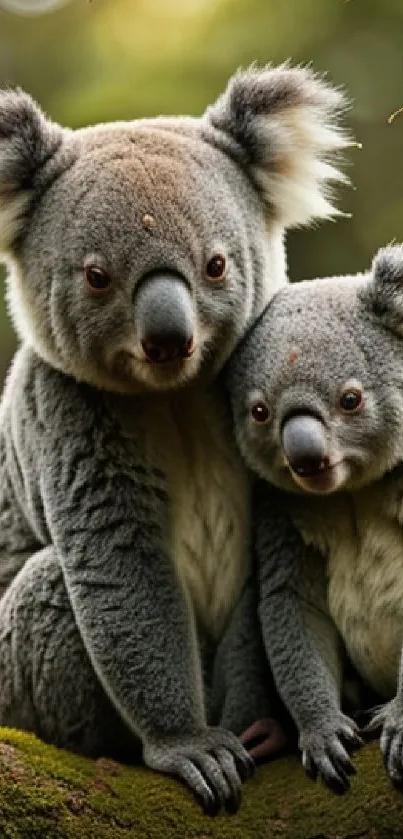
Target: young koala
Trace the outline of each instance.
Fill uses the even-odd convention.
[[[256,525],[260,573],[260,613],[265,644],[276,685],[299,730],[304,765],[314,777],[319,773],[337,793],[347,789],[353,769],[347,752],[359,745],[356,725],[340,710],[340,642],[341,638],[356,670],[379,696],[390,700],[377,713],[371,727],[382,725],[381,747],[389,776],[396,785],[403,785],[403,669],[401,659],[403,624],[403,245],[380,250],[367,274],[302,282],[278,291],[230,361],[228,376],[238,444],[248,465],[268,484],[260,483]],[[288,515],[296,526],[291,532]]]
[[[250,552],[250,478],[232,438],[228,396],[215,379],[237,343],[276,290],[286,282],[284,229],[336,213],[327,197],[329,182],[342,178],[328,158],[349,143],[338,123],[344,99],[310,71],[285,67],[237,73],[220,99],[200,118],[165,118],[106,124],[71,132],[48,120],[27,93],[0,92],[0,248],[8,267],[8,306],[22,343],[7,380],[0,411],[0,578],[4,592],[0,610],[0,723],[30,729],[50,742],[90,754],[132,754],[140,744],[147,766],[181,777],[199,797],[207,811],[238,807],[241,781],[251,773],[252,760],[234,734],[268,712],[267,668],[259,681],[259,636],[253,636],[253,616],[244,617],[254,600],[248,583]],[[213,647],[213,685],[205,669],[205,649]]]

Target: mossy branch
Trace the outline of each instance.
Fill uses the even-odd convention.
[[[152,839],[261,839],[391,839],[403,839],[403,798],[391,786],[384,772],[377,744],[367,745],[356,759],[357,773],[350,793],[340,799],[334,796],[320,784],[315,785],[306,778],[297,757],[281,759],[258,769],[255,778],[246,784],[241,809],[236,816],[222,814],[213,819],[203,815],[189,792],[173,780],[161,777],[143,768],[127,768],[106,760],[91,761],[45,745],[33,736],[7,729],[0,729],[0,839]]]

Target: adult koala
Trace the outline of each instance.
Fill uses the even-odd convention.
[[[182,777],[209,810],[238,806],[240,781],[250,773],[251,759],[231,732],[207,724],[200,645],[208,638],[219,645],[250,568],[249,479],[231,438],[226,398],[214,380],[247,326],[286,279],[283,236],[285,228],[335,213],[326,196],[328,182],[342,177],[328,162],[328,156],[349,143],[337,124],[343,98],[306,69],[281,68],[240,72],[202,119],[168,118],[101,125],[73,132],[49,121],[26,93],[5,91],[0,96],[0,248],[8,264],[8,294],[11,314],[22,343],[8,378],[1,408],[0,457],[0,546],[4,589],[0,619],[0,722],[33,730],[46,740],[90,754],[130,752],[140,743],[147,766]],[[257,684],[245,698],[244,682],[231,673],[242,661],[226,654],[228,691],[220,723],[237,731],[256,714],[252,698],[260,692]]]

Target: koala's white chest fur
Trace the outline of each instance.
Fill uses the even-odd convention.
[[[399,522],[399,505],[391,503],[387,487],[382,483],[375,489],[364,490],[353,495],[343,495],[319,499],[293,499],[293,516],[306,541],[318,547],[327,558],[328,598],[330,612],[343,638],[352,661],[365,679],[383,696],[392,697],[396,691],[398,669],[403,637],[403,529]]]
[[[167,536],[168,545],[180,578],[199,620],[214,637],[219,636],[237,599],[248,572],[250,561],[250,479],[232,440],[230,420],[222,395],[218,389],[187,390],[174,396],[150,398],[136,402],[129,423],[151,464],[163,472],[170,501],[170,517]],[[125,417],[126,427],[130,418]]]

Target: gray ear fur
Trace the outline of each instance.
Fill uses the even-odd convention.
[[[0,94],[0,253],[9,251],[22,229],[25,215],[32,195],[38,184],[39,173],[60,146],[63,134],[61,127],[49,121],[31,97],[21,90],[2,90]]]
[[[391,245],[379,250],[372,263],[371,279],[366,291],[366,297],[374,313],[381,319],[384,324],[398,333],[403,334],[403,245]]]
[[[240,71],[231,79],[225,92],[206,112],[205,119],[218,131],[230,138],[238,149],[238,154],[262,192],[272,212],[285,227],[304,225],[316,219],[327,218],[342,214],[332,206],[330,184],[335,181],[349,182],[347,178],[331,164],[336,153],[354,143],[338,122],[347,106],[346,100],[340,91],[329,85],[320,77],[309,69],[284,64],[279,67],[259,70],[253,67],[245,71]]]

